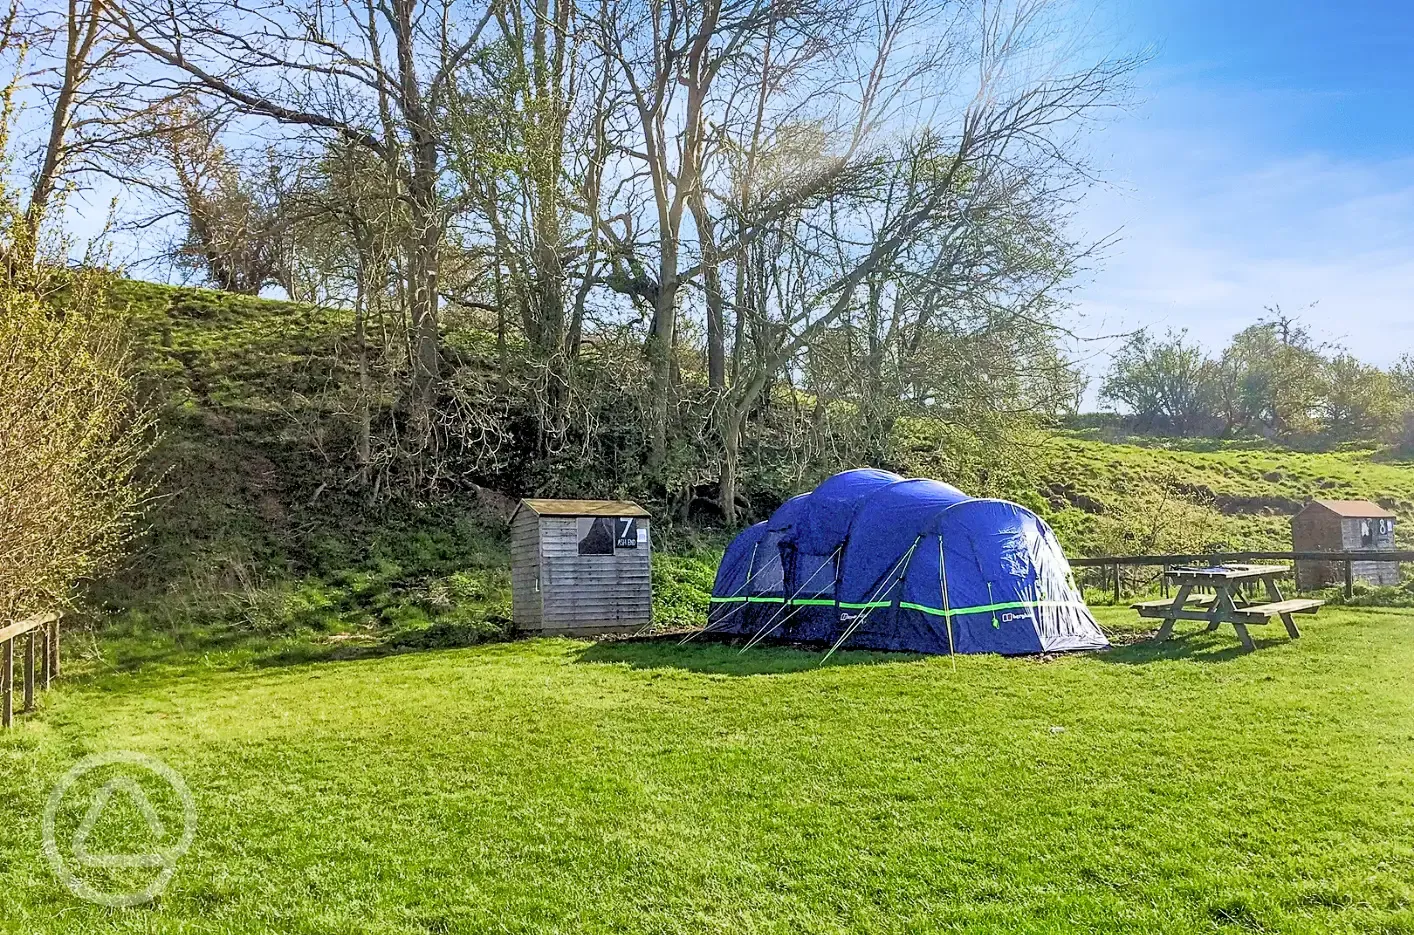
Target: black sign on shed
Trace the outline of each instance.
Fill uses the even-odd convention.
[[[639,526],[637,517],[577,517],[578,555],[613,555],[617,549],[637,549],[639,544]]]

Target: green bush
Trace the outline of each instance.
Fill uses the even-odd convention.
[[[1399,586],[1373,586],[1358,580],[1352,588],[1353,596],[1346,598],[1343,587],[1328,588],[1318,594],[1328,605],[1362,607],[1414,607],[1414,582],[1408,582]]]
[[[712,552],[683,556],[660,553],[654,555],[652,577],[654,594],[653,625],[659,629],[680,629],[705,625],[718,561],[721,553]]]

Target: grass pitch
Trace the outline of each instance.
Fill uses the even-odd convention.
[[[817,652],[664,641],[604,643],[541,640],[341,661],[303,662],[287,651],[209,648],[159,660],[127,643],[107,644],[43,699],[43,709],[0,738],[6,797],[0,829],[0,931],[20,933],[859,932],[1414,931],[1414,629],[1406,611],[1327,609],[1293,643],[1269,629],[1256,654],[1238,653],[1232,633],[1191,634],[1162,647],[1140,641],[1105,653],[1048,659],[839,653],[822,667]],[[41,853],[41,814],[54,783],[84,754],[117,749],[153,754],[186,778],[200,813],[196,840],[161,899],[141,909],[104,909],[79,901],[60,884]],[[90,851],[140,838],[147,828],[121,812],[95,829]],[[59,812],[60,841],[82,814],[81,804]],[[1130,611],[1105,615],[1114,628],[1134,625]]]

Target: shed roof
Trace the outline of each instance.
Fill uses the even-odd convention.
[[[1315,499],[1308,506],[1320,506],[1344,518],[1397,518],[1397,514],[1380,506],[1373,502],[1366,500],[1337,500]]]
[[[526,498],[521,501],[521,505],[540,515],[579,516],[623,516],[646,517],[650,515],[645,509],[632,501],[608,500],[552,499]]]

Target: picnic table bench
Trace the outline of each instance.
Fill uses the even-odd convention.
[[[1246,626],[1267,624],[1272,617],[1280,617],[1291,639],[1299,638],[1300,633],[1292,615],[1297,613],[1314,614],[1325,602],[1313,599],[1286,599],[1276,580],[1289,572],[1285,566],[1261,565],[1224,565],[1208,567],[1177,567],[1164,572],[1177,588],[1174,598],[1139,602],[1131,605],[1141,616],[1164,620],[1156,636],[1161,640],[1170,638],[1177,620],[1193,620],[1208,623],[1207,631],[1215,631],[1224,622],[1232,625],[1246,650],[1255,648]],[[1251,603],[1242,594],[1242,587],[1260,581],[1269,599],[1266,603]],[[1193,595],[1194,588],[1212,588],[1212,595]]]

